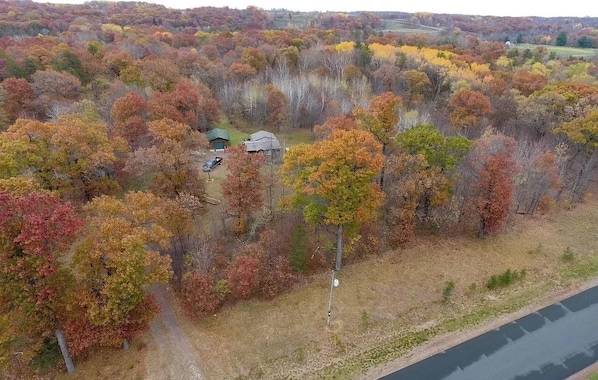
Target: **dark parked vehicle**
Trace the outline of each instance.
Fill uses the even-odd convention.
[[[214,157],[207,160],[203,166],[203,171],[205,172],[213,170],[216,166],[220,165],[223,159],[224,158],[220,157],[216,156],[218,157]]]

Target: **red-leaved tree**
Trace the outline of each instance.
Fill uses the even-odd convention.
[[[245,232],[245,219],[251,216],[252,212],[260,209],[263,203],[262,196],[264,179],[260,171],[260,167],[265,161],[265,156],[261,153],[248,153],[243,145],[237,145],[228,149],[227,160],[227,165],[229,172],[225,180],[222,184],[223,196],[227,202],[227,212],[231,215],[237,217],[236,232],[240,234]]]
[[[259,281],[258,286],[260,295],[269,299],[273,298],[278,294],[292,287],[296,281],[297,277],[293,270],[287,255],[287,251],[291,243],[287,240],[285,235],[268,228],[261,232],[257,243],[252,244],[246,247],[246,252],[256,256],[259,262]]]
[[[149,133],[145,119],[148,108],[147,102],[137,92],[130,92],[115,101],[111,110],[111,116],[114,120],[117,132],[128,141],[130,146],[134,149],[140,146],[140,138]]]
[[[516,147],[515,139],[503,135],[486,131],[482,137],[476,142],[470,158],[470,163],[474,169],[475,182],[473,186],[474,193],[471,202],[472,207],[479,220],[479,236],[483,238],[485,234],[494,234],[500,231],[508,217],[512,206],[515,183],[515,175],[517,170],[516,163],[513,157]]]
[[[22,196],[14,196],[6,192],[0,192],[0,319],[6,318],[6,324],[0,322],[0,363],[4,361],[3,354],[11,355],[17,352],[23,353],[24,357],[30,359],[46,347],[45,342],[53,340],[56,329],[62,328],[65,320],[66,304],[73,289],[74,279],[70,271],[61,264],[62,258],[76,238],[83,225],[83,220],[78,217],[70,204],[62,202],[58,197],[45,193],[35,192]]]
[[[16,78],[6,78],[2,83],[4,94],[3,107],[9,122],[12,124],[18,117],[33,117],[33,103],[36,97],[33,87],[24,79]]]
[[[228,273],[227,280],[233,295],[238,298],[243,299],[249,299],[255,290],[258,284],[259,264],[258,258],[254,256],[245,255],[241,256],[238,256],[233,263]]]
[[[218,310],[222,304],[223,299],[216,292],[216,282],[212,275],[195,272],[187,275],[183,279],[180,293],[185,309],[190,315],[194,316],[206,313],[212,313]]]

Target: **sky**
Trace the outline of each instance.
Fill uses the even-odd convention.
[[[148,2],[162,4],[171,8],[190,8],[206,6],[226,7],[244,9],[248,6],[252,5],[266,10],[282,8],[295,11],[398,11],[411,13],[420,12],[478,15],[507,16],[519,16],[562,17],[568,16],[585,17],[598,17],[598,3],[594,0],[578,0],[558,1],[544,0],[540,1],[534,0],[432,0],[419,1],[415,0],[406,1],[396,0],[304,0],[144,0]],[[44,0],[40,2],[73,3],[82,3],[84,0]]]

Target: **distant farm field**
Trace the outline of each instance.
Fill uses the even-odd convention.
[[[386,19],[382,21],[383,25],[381,29],[385,31],[389,31],[399,33],[416,33],[433,34],[438,33],[441,29],[437,28],[419,25],[411,24],[400,19]]]
[[[588,49],[571,47],[559,46],[546,45],[524,44],[517,44],[516,47],[521,50],[530,49],[532,50],[539,46],[546,48],[549,53],[553,52],[560,57],[594,57],[598,56],[598,49]]]

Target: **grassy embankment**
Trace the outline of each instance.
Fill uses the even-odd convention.
[[[333,327],[326,330],[325,322],[328,293],[328,274],[311,277],[309,283],[270,302],[256,300],[240,303],[214,316],[186,326],[205,365],[204,370],[210,378],[324,378],[347,379],[358,377],[366,371],[406,353],[414,347],[435,337],[472,327],[540,301],[544,297],[598,275],[595,226],[598,221],[598,202],[592,201],[573,210],[562,211],[557,215],[515,220],[513,226],[502,235],[482,240],[471,237],[440,238],[430,237],[421,238],[412,247],[399,251],[390,252],[344,268],[339,277],[342,285],[335,292]],[[525,269],[525,277],[507,288],[491,291],[484,286],[492,275],[503,273],[508,269],[520,271]],[[456,283],[449,303],[442,302],[442,294],[448,281]],[[564,255],[568,247],[574,254],[573,260],[565,260]]]

